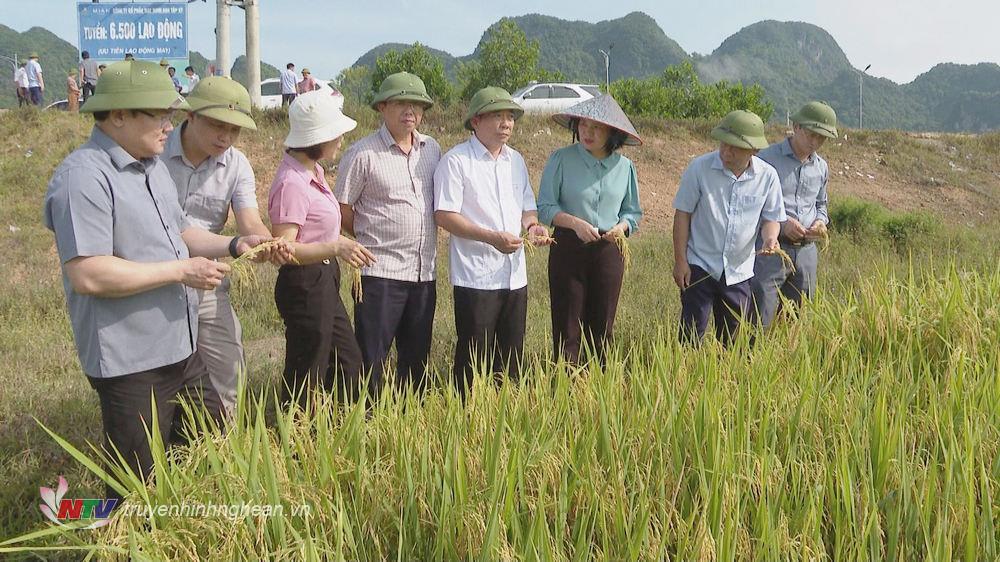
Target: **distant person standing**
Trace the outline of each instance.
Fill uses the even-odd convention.
[[[125,61],[130,61],[134,60],[134,55],[131,53],[125,53],[124,58]]]
[[[829,171],[827,163],[816,151],[828,140],[837,138],[836,115],[832,107],[820,101],[812,101],[800,108],[791,118],[793,125],[793,135],[761,151],[757,156],[774,167],[780,179],[786,221],[782,223],[778,239],[781,247],[791,258],[793,268],[787,268],[779,255],[756,255],[752,288],[754,303],[752,310],[763,327],[768,329],[780,307],[779,293],[796,305],[800,305],[803,298],[811,299],[816,291],[818,251],[814,242],[825,234],[829,223],[827,186]]]
[[[179,93],[181,93],[183,89],[177,76],[176,75],[176,68],[171,66],[167,70],[168,74],[172,80],[175,90]]]
[[[764,251],[779,249],[778,239],[779,223],[785,220],[781,186],[774,168],[756,156],[757,151],[767,147],[763,123],[759,116],[747,111],[737,110],[729,113],[711,132],[711,137],[719,142],[719,149],[695,158],[683,173],[674,202],[673,246],[675,263],[673,277],[680,290],[681,312],[679,337],[683,343],[698,344],[705,333],[710,316],[714,316],[715,332],[718,340],[726,347],[730,344],[749,312],[756,240],[760,235]]]
[[[26,63],[21,62],[19,65],[14,74],[14,80],[19,107],[30,104],[31,102],[30,98],[27,73],[26,68]]]
[[[100,76],[99,65],[95,60],[91,59],[89,52],[85,50],[81,54],[81,60],[79,67],[80,88],[82,92],[82,101],[85,103],[88,98],[94,93],[99,76]]]
[[[193,66],[187,66],[185,69],[185,73],[188,83],[186,90],[186,94],[192,92],[197,85],[201,78],[194,72]]]
[[[32,104],[38,106],[42,105],[45,86],[42,70],[38,61],[39,57],[38,54],[34,52],[30,54],[26,69],[30,99]]]
[[[383,124],[378,130],[354,143],[343,156],[338,172],[334,192],[341,205],[343,229],[374,254],[376,263],[362,270],[362,300],[355,304],[355,328],[366,371],[371,371],[371,391],[377,393],[383,382],[383,371],[394,341],[397,349],[396,381],[401,389],[411,385],[419,392],[425,388],[427,361],[431,346],[436,296],[436,269],[437,227],[434,216],[434,173],[442,154],[436,140],[417,131],[425,111],[434,105],[422,80],[414,74],[402,72],[387,76],[370,106],[381,114]]]
[[[286,69],[280,73],[280,82],[282,98],[282,106],[286,107],[292,103],[296,96],[297,92],[297,78],[295,72],[295,65],[291,62],[286,65]]]
[[[297,93],[301,94],[315,90],[317,86],[315,79],[311,75],[309,68],[303,68],[302,73],[302,80],[297,83]]]
[[[78,73],[76,69],[72,69],[68,72],[67,83],[67,100],[68,104],[67,109],[69,112],[76,113],[79,111],[79,104],[80,90],[77,81],[77,75]]]

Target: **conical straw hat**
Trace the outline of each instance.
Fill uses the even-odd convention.
[[[560,113],[553,115],[553,119],[563,127],[569,128],[571,119],[578,118],[589,119],[619,130],[629,135],[623,144],[636,146],[641,145],[642,141],[628,117],[611,95],[605,94],[585,101],[571,107]]]

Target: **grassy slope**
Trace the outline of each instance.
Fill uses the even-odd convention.
[[[62,452],[35,424],[34,417],[77,445],[97,439],[100,424],[96,398],[79,369],[66,315],[52,236],[40,223],[41,202],[49,176],[60,159],[85,139],[91,125],[87,118],[66,115],[10,112],[0,114],[0,182],[4,203],[0,208],[0,309],[0,360],[8,369],[0,403],[0,537],[11,536],[40,525],[37,487],[53,485],[60,474],[66,475],[77,498],[95,495],[101,488]],[[911,259],[918,269],[933,268],[943,254],[953,253],[970,269],[990,269],[996,260],[995,227],[964,228],[964,223],[983,225],[994,221],[997,190],[997,136],[917,139],[892,133],[863,133],[826,151],[835,172],[851,161],[851,171],[865,170],[863,177],[845,174],[834,179],[833,196],[851,192],[902,209],[925,209],[947,225],[933,238],[911,240],[912,257],[876,241],[838,238],[824,260],[823,285],[837,295],[852,290],[874,262],[902,271]],[[632,243],[635,267],[627,281],[618,323],[620,339],[653,338],[662,330],[672,334],[678,308],[676,293],[669,276],[669,198],[676,188],[677,175],[688,158],[712,147],[704,139],[708,124],[641,123],[648,146],[630,152],[639,166],[645,202],[652,212],[644,233]],[[272,271],[266,270],[262,289],[240,305],[254,386],[271,385],[283,359],[281,328],[271,297]],[[240,140],[258,172],[258,193],[263,204],[285,130],[280,115],[263,116],[261,130]],[[530,258],[532,293],[527,352],[545,358],[550,348],[544,258],[544,253]],[[536,182],[549,151],[567,141],[565,133],[542,120],[525,120],[513,142],[526,157]],[[453,350],[453,329],[448,282],[442,281],[435,329],[434,366],[443,372]],[[425,128],[449,148],[463,137],[456,108],[448,115],[431,113]],[[376,125],[372,112],[355,110],[362,124],[349,140],[353,140]],[[441,260],[442,279],[446,279],[446,260]]]

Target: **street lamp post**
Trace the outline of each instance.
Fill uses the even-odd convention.
[[[610,75],[609,71],[610,67],[610,55],[612,48],[613,50],[614,43],[610,43],[607,51],[599,48],[599,52],[603,55],[605,63],[606,79],[606,88],[610,93]]]
[[[871,63],[862,70],[853,69],[859,74],[859,129],[863,129],[863,78],[867,71],[871,68]]]

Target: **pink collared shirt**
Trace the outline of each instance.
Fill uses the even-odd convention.
[[[295,241],[299,243],[332,242],[340,237],[341,215],[339,206],[324,176],[324,170],[320,165],[316,165],[316,178],[311,175],[302,164],[289,155],[285,153],[270,189],[268,203],[268,213],[272,224],[295,224],[300,227]]]

